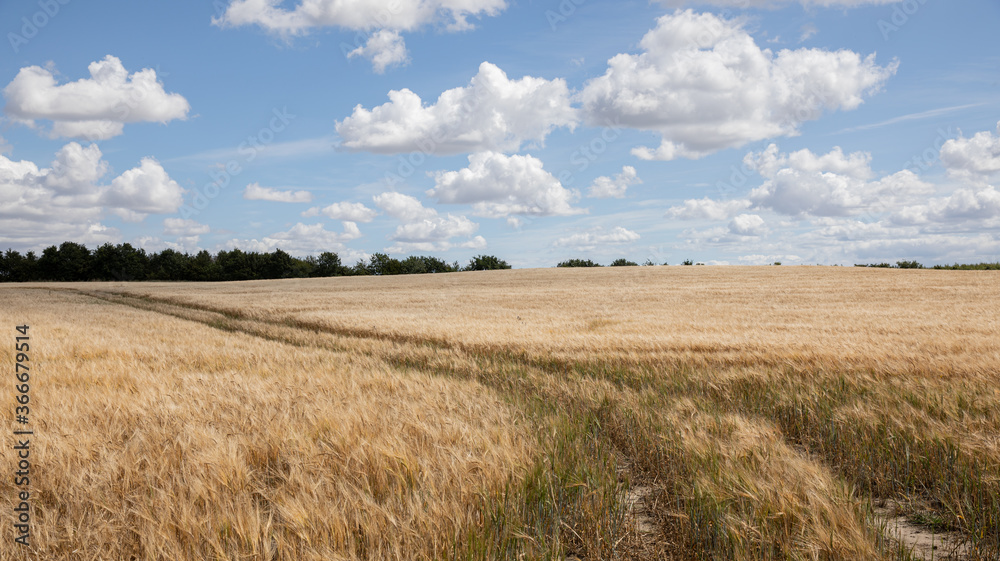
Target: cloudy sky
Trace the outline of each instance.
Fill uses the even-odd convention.
[[[35,250],[70,239],[89,245],[129,242],[151,250],[282,249],[297,256],[336,250],[348,264],[375,252],[431,255],[464,262],[477,253],[495,254],[520,267],[550,266],[569,257],[664,262],[846,264],[913,259],[926,263],[1000,261],[1000,5],[994,0],[712,0],[708,1],[500,0],[231,0],[173,2],[43,0],[0,3],[0,94],[0,249]]]

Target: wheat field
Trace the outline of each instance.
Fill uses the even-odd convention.
[[[597,269],[556,269],[222,283],[105,283],[0,285],[0,327],[10,333],[0,358],[10,372],[17,324],[31,325],[32,509],[30,547],[14,543],[14,436],[7,429],[0,461],[0,559],[586,559],[920,559],[925,548],[896,530],[897,522],[939,539],[934,558],[1000,559],[1000,277],[995,272],[795,267],[624,267]],[[14,381],[0,385],[0,408],[8,427],[14,428]]]

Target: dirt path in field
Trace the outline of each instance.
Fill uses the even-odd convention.
[[[885,501],[883,505],[875,509],[875,513],[880,519],[885,521],[885,532],[892,539],[898,542],[917,559],[946,561],[951,560],[962,561],[973,558],[970,550],[963,540],[960,533],[936,530],[926,526],[913,523],[909,517],[900,514],[900,508],[898,504],[892,501]]]
[[[629,458],[616,448],[614,451],[618,468],[618,477],[620,481],[630,483],[624,501],[628,510],[629,518],[635,525],[634,530],[638,539],[636,545],[642,558],[649,559],[661,559],[666,545],[662,539],[662,533],[654,515],[656,511],[655,498],[655,488],[651,485],[636,481],[632,468],[632,464]]]

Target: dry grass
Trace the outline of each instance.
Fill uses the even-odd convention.
[[[324,559],[347,558],[386,559],[441,558],[469,524],[482,495],[500,488],[530,461],[534,439],[528,439],[518,414],[478,383],[395,369],[368,357],[286,345],[69,294],[1,290],[4,325],[30,322],[34,353],[33,418],[37,420],[33,455],[36,493],[33,538],[38,559]],[[0,484],[4,528],[11,529],[13,486],[6,476]],[[0,473],[14,474],[13,454],[2,454]],[[0,393],[2,403],[13,403],[12,384],[5,384]],[[11,538],[0,546],[9,554],[15,553]],[[11,408],[4,408],[5,421],[12,425]],[[7,365],[12,357],[6,348],[1,360]]]
[[[237,559],[529,558],[824,559],[907,559],[908,554],[886,538],[870,502],[891,499],[906,515],[962,537],[972,546],[968,558],[1000,559],[1000,321],[996,314],[1000,283],[996,273],[815,268],[648,267],[589,270],[535,270],[376,278],[348,278],[215,284],[103,283],[0,287],[4,325],[30,321],[43,381],[32,387],[40,433],[35,530],[38,558]],[[0,483],[0,515],[9,529],[11,483]],[[13,401],[13,392],[5,386],[0,400]],[[13,471],[9,453],[0,469]]]

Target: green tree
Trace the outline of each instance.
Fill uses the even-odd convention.
[[[173,249],[168,248],[158,253],[151,255],[149,259],[149,263],[148,278],[157,280],[174,281],[197,280],[206,280],[204,279],[195,279],[192,264],[193,258],[186,254],[183,254]]]
[[[66,241],[62,243],[59,247],[51,246],[45,249],[39,261],[39,270],[43,280],[75,282],[76,281],[85,281],[91,279],[91,253],[84,245]]]
[[[259,278],[271,279],[290,278],[293,276],[293,258],[286,252],[277,248],[273,253],[267,254],[261,256],[261,268],[256,276]]]
[[[603,266],[588,259],[586,260],[581,259],[568,259],[570,260],[563,261],[557,264],[557,267],[600,267]]]
[[[222,272],[217,262],[217,257],[212,256],[207,250],[202,250],[189,261],[189,275],[187,280],[207,282],[222,280]]]
[[[220,279],[226,281],[251,280],[255,278],[254,272],[249,254],[245,253],[237,248],[230,251],[220,251],[216,257],[215,261],[218,266]]]
[[[376,275],[397,275],[403,273],[403,268],[401,262],[383,253],[376,253],[371,256],[367,267],[369,274]]]
[[[144,249],[138,249],[127,243],[116,245],[105,243],[94,251],[91,259],[92,263],[92,278],[107,281],[125,281],[146,280],[149,266],[149,258]]]
[[[328,277],[346,274],[345,268],[342,264],[338,254],[331,252],[322,252],[316,260],[315,267],[311,276],[322,277]]]
[[[626,266],[638,266],[637,262],[633,262],[623,258],[620,258],[611,263],[611,267]]]
[[[469,264],[465,267],[464,271],[498,270],[507,269],[512,268],[507,262],[491,255],[477,255],[470,260]]]
[[[33,251],[28,252],[23,256],[18,252],[10,249],[4,254],[0,255],[0,282],[26,282],[39,280],[38,260]]]

